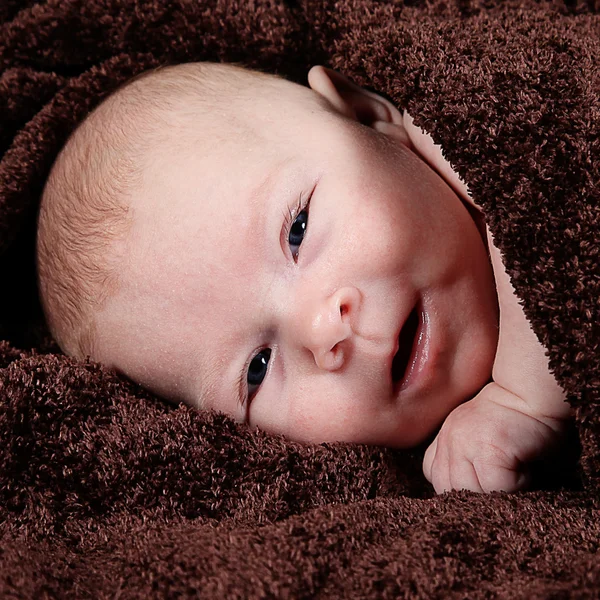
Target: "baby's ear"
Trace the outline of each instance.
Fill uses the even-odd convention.
[[[402,115],[392,103],[380,95],[360,87],[342,74],[321,65],[314,65],[308,73],[308,82],[311,89],[325,98],[339,112],[347,117],[358,121],[398,140],[412,149],[410,138],[405,129]]]

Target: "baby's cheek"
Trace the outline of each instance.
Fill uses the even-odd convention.
[[[395,198],[384,197],[379,199],[371,198],[348,206],[348,213],[352,217],[347,219],[345,227],[336,228],[336,239],[333,246],[339,250],[339,256],[351,261],[357,270],[367,270],[375,274],[393,271],[405,271],[410,267],[419,248],[418,227],[411,216]]]
[[[335,441],[360,442],[371,436],[378,411],[375,406],[369,407],[369,403],[350,393],[343,384],[333,381],[319,381],[320,377],[313,377],[314,384],[296,385],[296,390],[291,392],[289,397],[284,396],[264,407],[260,413],[256,412],[257,426],[274,433],[281,433],[293,440],[311,443],[331,442]]]
[[[347,420],[348,402],[343,402],[343,392],[340,388],[336,394],[331,388],[331,384],[321,381],[321,385],[313,385],[307,386],[297,385],[296,390],[291,392],[290,396],[287,428],[295,439],[318,442],[336,439],[344,439],[344,435],[348,435],[348,427],[343,426]],[[313,377],[317,382],[320,377]]]

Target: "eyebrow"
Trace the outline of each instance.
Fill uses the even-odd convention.
[[[270,237],[266,231],[272,221],[264,216],[279,212],[265,209],[269,202],[275,182],[281,175],[282,169],[293,159],[289,157],[277,163],[261,181],[256,185],[247,198],[247,204],[251,213],[245,235],[254,232],[260,237],[261,259],[263,261],[266,251],[267,241]],[[207,384],[205,388],[206,393],[200,395],[200,408],[211,407],[218,411],[218,407],[210,406],[209,395],[214,395],[214,391],[218,384],[219,379],[223,377],[219,370],[220,363],[210,362],[205,375]],[[240,372],[234,376],[233,390],[236,401],[236,407],[241,409],[245,406],[246,400],[244,383],[246,374],[244,370],[246,365],[246,357]],[[232,389],[227,384],[227,390]],[[252,241],[257,241],[255,236]],[[259,227],[262,221],[263,227]],[[248,410],[246,406],[245,415]]]
[[[250,199],[251,203],[257,203],[261,207],[267,206],[276,180],[281,172],[281,168],[291,159],[287,159],[278,163],[254,189],[250,195]],[[244,409],[244,422],[246,422],[246,417],[248,410],[247,401],[244,384],[246,375],[245,370],[246,361],[245,359],[241,371],[236,378],[234,393],[236,397],[236,408]],[[269,237],[266,230],[269,224],[269,219],[263,219],[264,225],[262,230],[257,226],[261,219],[268,211],[262,210],[253,211],[251,227],[248,231],[260,231],[261,260],[264,258],[266,251],[266,242]],[[263,202],[259,202],[262,198]]]

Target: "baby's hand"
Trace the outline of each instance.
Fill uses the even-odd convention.
[[[550,448],[556,445],[562,434],[564,422],[559,420],[538,419],[520,410],[524,405],[523,400],[493,382],[484,387],[476,397],[456,408],[446,419],[436,438],[426,451],[423,464],[424,474],[433,485],[437,494],[450,489],[465,489],[477,492],[504,491],[516,491],[527,486],[530,480],[526,464],[540,457]]]

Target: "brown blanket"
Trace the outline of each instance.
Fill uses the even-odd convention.
[[[0,584],[1,598],[267,598],[584,598],[600,596],[600,500],[600,256],[600,7],[595,0],[484,0],[395,0],[255,0],[251,2],[202,0],[3,0],[0,4]],[[309,66],[322,63],[387,96],[433,136],[482,207],[528,318],[548,352],[551,368],[577,412],[571,441],[556,460],[538,465],[534,490],[511,495],[453,492],[436,497],[421,473],[422,447],[410,452],[347,444],[302,445],[262,432],[251,432],[223,415],[169,405],[99,365],[65,358],[47,334],[36,298],[33,246],[37,203],[49,168],[69,133],[101,99],[134,74],[160,64],[199,60],[235,61],[281,74],[304,85]]]

